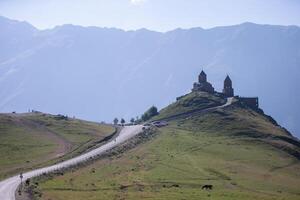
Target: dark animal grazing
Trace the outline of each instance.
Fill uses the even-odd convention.
[[[204,185],[203,184],[202,189],[211,190],[213,189],[213,185]]]
[[[28,187],[30,184],[30,179],[26,179],[25,183]]]

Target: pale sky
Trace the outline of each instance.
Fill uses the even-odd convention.
[[[198,27],[209,28],[217,26],[221,26],[239,24],[245,22],[252,22],[262,24],[295,25],[300,26],[300,0],[200,0],[0,0],[0,15],[9,18],[28,22],[40,29],[51,28],[58,25],[67,24],[72,24],[86,26],[113,27],[129,30],[133,30],[143,28],[160,31],[166,31],[178,28],[183,28]]]

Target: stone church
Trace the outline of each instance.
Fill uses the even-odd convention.
[[[217,93],[212,85],[212,84],[207,81],[207,77],[206,73],[202,70],[198,77],[198,82],[195,82],[193,85],[192,92],[201,91],[203,92],[207,92],[212,94]],[[234,97],[234,89],[233,89],[232,85],[232,81],[228,75],[227,75],[224,81],[224,84],[223,89],[221,94],[225,96],[226,97]],[[251,107],[258,108],[259,106],[257,97],[243,97],[235,96],[237,98],[244,104]]]
[[[215,93],[214,86],[213,88],[212,84],[207,81],[207,77],[206,73],[202,70],[198,77],[198,82],[195,82],[193,86],[192,91],[201,91],[211,93]],[[227,97],[233,97],[234,95],[234,90],[232,87],[232,82],[229,76],[227,75],[224,81],[224,83],[223,94]]]

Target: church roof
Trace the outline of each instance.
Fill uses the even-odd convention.
[[[231,81],[230,77],[229,76],[228,74],[225,79],[225,81]]]
[[[202,70],[200,74],[201,75],[205,75],[206,76],[205,72]]]

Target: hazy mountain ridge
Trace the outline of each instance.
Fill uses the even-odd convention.
[[[299,85],[297,81],[300,74],[300,28],[295,26],[284,26],[260,25],[249,23],[232,26],[207,29],[195,28],[186,30],[178,29],[164,33],[142,29],[135,31],[124,31],[117,29],[65,25],[47,30],[39,31],[30,26],[15,22],[6,28],[11,20],[0,18],[1,33],[0,62],[0,111],[4,112],[17,111],[26,111],[30,108],[47,112],[68,114],[94,120],[110,120],[116,116],[131,117],[141,113],[149,106],[153,104],[163,107],[190,89],[202,67],[206,70],[209,79],[217,90],[221,89],[223,80],[227,73],[231,76],[236,93],[245,96],[259,96],[262,108],[299,137],[300,126],[295,123],[300,119],[298,102],[300,102]],[[16,38],[19,42],[13,43]]]

